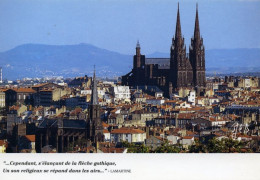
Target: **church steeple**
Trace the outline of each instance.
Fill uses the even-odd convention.
[[[196,13],[195,24],[194,35],[194,39],[200,39],[200,31],[199,24],[198,9],[198,4],[196,4]]]
[[[175,35],[175,39],[179,38],[180,40],[182,38],[181,27],[180,19],[179,6],[179,2],[178,5],[178,9],[177,13],[176,28]]]
[[[88,108],[88,130],[87,135],[88,133],[88,137],[93,143],[102,142],[104,139],[103,132],[103,128],[101,119],[100,114],[100,108],[101,108],[98,102],[98,98],[97,85],[96,77],[95,66],[94,67],[94,71],[93,75],[92,88],[91,102]]]
[[[94,72],[93,76],[92,89],[91,101],[91,105],[98,105],[98,99],[97,84],[96,80],[95,65],[94,68]]]

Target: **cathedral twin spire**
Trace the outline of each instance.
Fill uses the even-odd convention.
[[[175,39],[182,39],[181,26],[180,19],[179,4],[178,2],[177,18],[176,23]],[[195,39],[200,39],[200,31],[199,24],[198,9],[198,4],[196,4],[196,15],[195,22],[194,35],[194,39],[197,38]]]
[[[205,56],[203,42],[202,38],[200,36],[200,32],[198,12],[198,5],[196,5],[196,15],[195,22],[194,35],[191,40],[191,44],[189,54],[187,57],[186,53],[186,49],[184,39],[182,36],[181,29],[180,17],[179,2],[178,5],[176,25],[175,36],[173,39],[171,48],[170,69],[171,69],[170,74],[171,80],[168,82],[172,82],[174,88],[184,87],[197,86],[205,86]]]

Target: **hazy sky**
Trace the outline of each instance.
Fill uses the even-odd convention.
[[[89,43],[102,48],[115,51],[126,54],[134,54],[137,39],[139,39],[141,44],[142,52],[146,54],[154,52],[169,52],[172,37],[175,31],[176,16],[177,10],[177,1],[171,0],[83,0],[0,0],[0,52],[8,50],[18,45],[26,43],[33,43],[63,45],[70,44]],[[199,0],[199,15],[201,31],[206,49],[221,48],[260,48],[260,1],[244,0]],[[196,0],[180,0],[180,12],[182,31],[185,38],[187,49],[190,43],[190,39],[193,35],[196,5]]]

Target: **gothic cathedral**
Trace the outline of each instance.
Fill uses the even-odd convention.
[[[139,42],[137,43],[136,50],[136,54],[133,60],[133,68],[131,72],[122,77],[122,84],[130,86],[156,86],[163,90],[165,95],[168,96],[173,92],[181,88],[188,88],[201,89],[205,88],[206,84],[205,71],[205,49],[203,43],[203,39],[200,35],[199,19],[198,14],[198,5],[196,8],[196,13],[194,34],[191,40],[191,44],[189,48],[189,54],[186,54],[186,47],[184,42],[184,38],[181,31],[181,25],[179,7],[178,3],[177,17],[175,35],[172,39],[172,44],[170,50],[170,58],[146,58],[145,55],[141,55],[141,48]]]

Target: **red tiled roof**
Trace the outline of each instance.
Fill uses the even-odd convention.
[[[176,100],[169,100],[165,101],[165,103],[176,103],[178,101]]]
[[[25,136],[29,141],[34,142],[35,142],[35,135],[27,135]]]
[[[21,92],[24,93],[22,92],[27,93],[36,93],[36,91],[31,88],[11,88],[7,89],[2,89],[2,91],[12,90],[16,92]]]
[[[2,140],[0,140],[0,146],[6,145],[5,146],[6,148],[8,143],[6,141]]]
[[[103,133],[110,133],[107,129],[103,129]]]
[[[245,134],[239,134],[238,137],[250,138],[252,137]]]
[[[81,111],[82,113],[82,109],[80,108],[76,108],[69,114],[72,115],[78,115]]]
[[[110,126],[104,122],[102,122],[102,126],[107,128],[108,127]]]
[[[195,134],[194,132],[190,131],[187,130],[186,133],[187,135],[192,136]]]
[[[222,118],[218,119],[217,117],[215,118],[216,117],[211,117],[210,116],[209,121],[226,121],[226,120]]]
[[[184,136],[183,139],[192,139],[194,137],[192,136]]]
[[[41,87],[50,83],[41,83],[43,84],[39,84],[32,86],[36,88],[38,87]]]
[[[181,119],[190,119],[195,116],[194,114],[190,113],[182,113],[178,114],[178,117],[176,118]]]
[[[116,129],[112,130],[111,134],[140,134],[145,133],[145,132],[139,129],[135,129],[125,128],[119,128],[121,129]]]
[[[30,88],[19,88],[17,89],[13,89],[17,92],[23,92],[32,93],[36,93],[36,91]]]
[[[218,90],[220,91],[216,91],[214,92],[223,93],[227,93],[229,91],[222,90]]]
[[[1,89],[0,90],[2,92],[4,92],[10,89],[8,88],[3,88]]]
[[[16,111],[21,107],[17,106],[14,105],[10,107],[9,110],[16,110]]]

